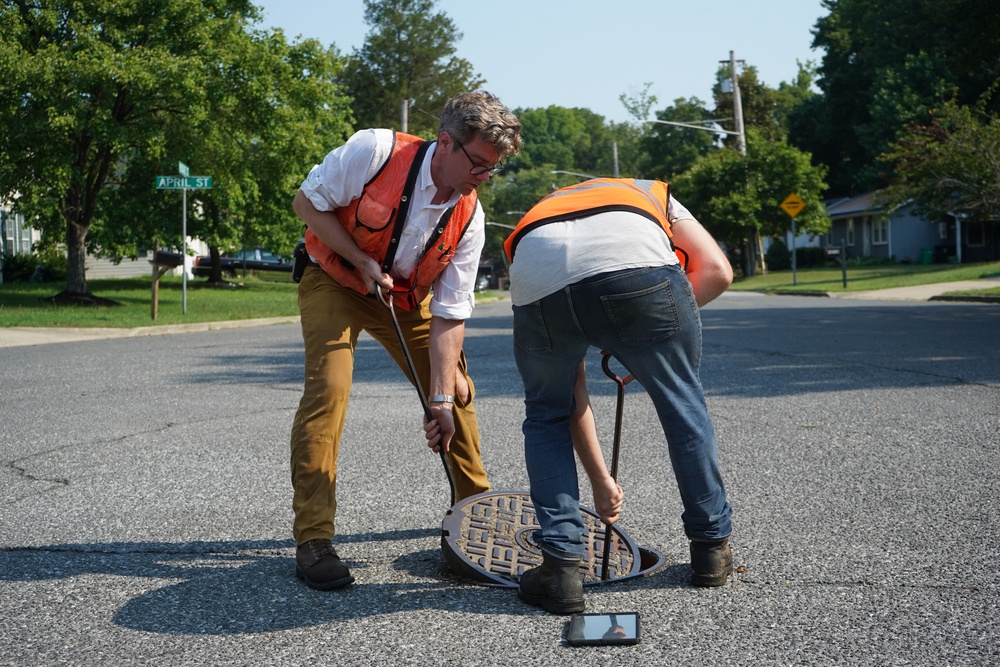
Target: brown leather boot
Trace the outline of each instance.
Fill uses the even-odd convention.
[[[519,596],[522,601],[532,605],[540,606],[548,612],[555,614],[566,614],[579,613],[585,611],[585,603],[583,593],[583,579],[580,569],[581,559],[560,559],[543,551],[543,562],[540,566],[530,569],[519,577]]]
[[[316,590],[327,591],[347,586],[354,581],[354,577],[350,575],[349,569],[343,564],[329,539],[313,539],[297,547],[296,556],[296,575],[308,586]]]
[[[699,587],[715,587],[725,585],[733,569],[733,559],[728,537],[721,540],[709,541],[691,541],[690,548],[692,571],[692,585]]]

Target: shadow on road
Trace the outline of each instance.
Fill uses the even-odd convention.
[[[146,632],[183,635],[228,635],[260,633],[323,625],[332,622],[409,612],[432,615],[437,611],[459,611],[486,614],[529,615],[537,612],[519,601],[513,589],[477,585],[448,571],[438,549],[419,550],[394,557],[385,571],[378,562],[364,563],[346,560],[357,580],[354,585],[336,592],[312,591],[295,578],[292,540],[250,540],[225,542],[148,542],[89,544],[72,544],[0,550],[0,581],[73,580],[95,575],[143,580],[120,589],[148,588],[124,603],[112,617],[117,625]],[[676,588],[686,586],[687,564],[673,564],[649,577],[609,584],[618,590],[640,587]],[[395,541],[438,536],[437,530],[427,529],[338,536],[338,544]],[[112,598],[123,594],[113,582],[74,584],[72,595],[79,596],[82,589],[99,596],[113,590]],[[368,572],[378,566],[378,575]]]

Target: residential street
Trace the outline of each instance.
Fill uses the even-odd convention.
[[[521,603],[512,589],[480,586],[449,572],[440,553],[440,530],[449,502],[440,460],[423,445],[420,402],[386,353],[370,339],[362,339],[356,355],[355,384],[339,462],[338,549],[358,581],[346,590],[320,594],[295,579],[288,463],[288,434],[301,389],[302,345],[296,323],[3,347],[0,358],[0,665],[711,665],[994,665],[1000,662],[1000,571],[995,560],[1000,548],[1000,307],[993,304],[843,299],[727,293],[704,310],[703,377],[734,514],[736,575],[720,589],[691,588],[677,492],[652,404],[635,382],[626,391],[619,481],[626,494],[621,526],[638,544],[664,555],[664,567],[646,576],[587,588],[588,612],[640,612],[643,638],[635,647],[570,648],[564,644],[566,620]],[[466,350],[475,384],[485,463],[495,490],[527,490],[520,436],[523,397],[512,354],[510,303],[502,301],[479,306],[468,326]],[[589,383],[605,451],[610,457],[616,386],[601,373],[597,351],[587,362]],[[582,500],[592,503],[582,475]]]

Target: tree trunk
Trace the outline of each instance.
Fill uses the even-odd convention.
[[[86,246],[85,239],[89,228],[73,220],[67,220],[66,242],[67,246],[67,280],[66,293],[85,295],[89,293],[85,275]]]
[[[219,248],[215,246],[211,246],[209,249],[212,265],[208,282],[212,284],[217,284],[223,282],[222,277],[221,254]]]
[[[756,271],[756,261],[754,245],[751,240],[745,238],[742,245],[743,265],[744,277],[751,277],[755,275]]]

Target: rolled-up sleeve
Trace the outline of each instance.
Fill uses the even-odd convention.
[[[314,166],[300,187],[300,189],[318,211],[329,211],[346,205],[361,196],[365,184],[377,168],[381,166],[388,157],[388,152],[377,134],[380,130],[369,129],[356,132],[346,143],[327,154],[322,163]],[[391,149],[391,136],[389,140]]]

